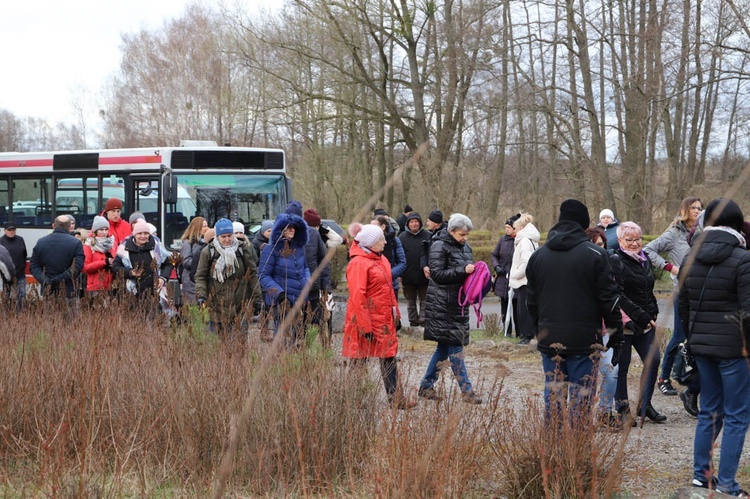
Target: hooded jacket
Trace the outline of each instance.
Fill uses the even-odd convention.
[[[687,239],[690,231],[684,223],[681,221],[676,224],[671,226],[661,235],[647,244],[643,249],[655,268],[663,268],[667,270],[671,269],[671,265],[681,266],[690,249]],[[660,255],[667,252],[668,260],[665,259]]]
[[[114,237],[114,246],[117,247],[127,238],[132,235],[132,226],[128,221],[121,218],[116,222],[112,222],[107,216],[107,211],[105,210],[99,215],[107,219],[109,226],[109,235]]]
[[[284,213],[276,218],[268,244],[263,248],[260,258],[258,271],[266,305],[270,306],[275,304],[280,293],[284,292],[287,300],[294,304],[299,297],[304,287],[310,278],[310,272],[306,260],[305,247],[308,241],[308,226],[302,217]],[[295,234],[289,242],[281,237],[287,225],[295,228]]]
[[[396,356],[398,349],[398,340],[395,327],[395,318],[399,307],[393,291],[390,264],[382,254],[367,252],[355,242],[351,246],[349,254],[350,258],[346,271],[347,284],[349,289],[342,352],[343,357],[357,358],[376,357],[387,358]],[[372,333],[374,338],[371,342],[363,336],[367,333]]]
[[[719,359],[733,359],[748,356],[748,344],[750,329],[750,255],[734,234],[721,230],[708,229],[695,238],[693,253],[687,257],[693,262],[685,267],[687,274],[681,268],[680,277],[682,284],[679,294],[679,316],[683,322],[691,353]]]
[[[593,345],[602,343],[602,319],[610,332],[609,346],[615,347],[623,342],[623,333],[617,284],[613,278],[611,265],[606,251],[590,242],[582,228],[575,222],[565,220],[559,222],[550,230],[546,244],[532,254],[526,270],[528,280],[527,297],[527,308],[537,326],[538,350],[546,355],[590,355],[594,350]],[[559,351],[550,345],[560,343],[563,349]]]
[[[398,279],[403,273],[406,268],[406,259],[402,244],[395,231],[392,226],[388,226],[385,233],[386,244],[383,251],[383,255],[387,258],[391,267],[393,286],[394,289],[399,289],[399,284]]]
[[[163,255],[157,247],[157,241],[154,236],[150,236],[147,242],[141,246],[136,245],[134,237],[127,238],[117,249],[116,256],[112,266],[112,272],[116,274],[121,273],[125,279],[133,283],[128,285],[137,296],[142,297],[154,291],[154,278],[160,278],[167,282],[173,269],[170,259]],[[132,274],[134,269],[143,269],[142,275],[137,277]]]
[[[469,312],[462,310],[458,300],[458,293],[467,276],[465,269],[466,265],[473,263],[473,255],[471,247],[467,244],[461,244],[452,237],[446,228],[435,234],[430,250],[429,266],[431,279],[429,283],[425,301],[425,324],[424,339],[452,345],[468,345],[470,341],[469,332]]]
[[[419,214],[412,212],[407,218],[405,225],[405,229],[398,237],[402,244],[406,260],[406,267],[401,277],[402,281],[404,285],[420,286],[426,286],[429,280],[425,277],[423,268],[429,264],[423,257],[423,245],[428,243],[431,237],[431,233],[423,228],[422,220]],[[409,228],[409,221],[418,220],[420,225],[418,231],[414,234]]]
[[[527,284],[526,269],[529,259],[534,252],[539,247],[540,235],[538,230],[532,223],[528,223],[527,225],[517,232],[514,242],[515,247],[509,273],[509,286],[515,290]]]
[[[494,285],[494,292],[496,296],[503,298],[507,298],[509,285],[509,274],[515,247],[515,238],[506,234],[501,237],[492,253],[492,265],[496,273],[496,277]]]

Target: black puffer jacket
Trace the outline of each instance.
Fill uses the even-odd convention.
[[[425,324],[424,339],[452,345],[468,345],[470,340],[469,335],[469,311],[467,308],[462,314],[462,308],[458,303],[458,293],[467,276],[465,269],[466,265],[473,263],[473,256],[471,247],[467,244],[461,244],[452,237],[446,228],[435,235],[429,252],[429,264],[431,279],[429,283],[425,303]]]
[[[327,249],[321,237],[318,229],[308,227],[308,241],[305,247],[306,260],[311,276],[326,256]],[[318,292],[322,290],[328,292],[331,290],[331,271],[330,264],[327,264],[310,289],[310,298],[317,299]]]
[[[401,241],[406,258],[406,268],[404,272],[401,276],[402,282],[406,285],[422,286],[428,284],[428,279],[425,277],[423,267],[429,263],[422,260],[423,246],[431,239],[431,233],[422,227],[422,221],[419,214],[412,212],[408,217],[406,223],[406,230],[400,233],[398,237]],[[420,229],[415,233],[411,232],[408,227],[408,222],[414,219],[418,220],[420,224]]]
[[[537,325],[538,350],[547,355],[591,355],[594,344],[602,344],[602,319],[611,331],[609,345],[613,346],[621,344],[623,340],[622,326],[617,285],[612,277],[612,270],[607,252],[590,242],[580,225],[570,221],[561,221],[550,230],[546,244],[532,254],[526,270],[528,282],[527,293],[527,307]],[[559,352],[550,345],[561,343],[565,349]]]
[[[610,252],[610,259],[620,295],[620,306],[635,324],[634,333],[641,334],[648,328],[651,320],[655,320],[659,312],[657,301],[653,293],[654,285],[654,276],[651,264],[649,260],[639,263],[619,249]]]
[[[732,359],[747,356],[750,327],[748,315],[750,311],[750,255],[742,246],[734,234],[721,230],[706,230],[693,241],[694,249],[688,256],[680,272],[681,288],[679,294],[679,313],[684,326],[692,353],[720,359]],[[741,315],[745,316],[739,327]],[[688,275],[682,276],[684,268]]]

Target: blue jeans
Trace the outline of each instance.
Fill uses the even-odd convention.
[[[674,312],[674,325],[672,335],[665,349],[662,364],[660,378],[666,380],[671,378],[671,373],[675,362],[675,358],[678,352],[679,344],[686,340],[685,333],[678,311],[678,295],[675,291],[673,300]]]
[[[438,341],[436,349],[428,365],[427,370],[420,384],[420,388],[427,389],[432,388],[438,378],[439,370],[438,364],[450,358],[451,367],[454,375],[458,381],[461,391],[465,393],[472,391],[472,385],[468,376],[464,359],[462,345],[449,345]]]
[[[542,361],[545,374],[545,383],[544,398],[546,410],[545,414],[548,419],[552,417],[551,404],[554,404],[555,413],[560,417],[562,407],[567,403],[573,421],[586,417],[590,412],[596,390],[597,373],[592,358],[588,355],[581,355],[569,356],[558,362],[546,354],[542,354]],[[585,418],[579,421],[586,422]]]
[[[708,388],[700,393],[700,408],[694,441],[694,478],[704,482],[708,482],[708,474],[713,472],[712,459],[713,445],[723,426],[724,432],[722,438],[720,467],[717,475],[719,491],[736,494],[741,489],[735,478],[750,420],[750,367],[747,359],[717,360],[707,357],[695,355],[701,386]]]
[[[599,398],[599,409],[605,412],[610,412],[615,410],[614,403],[614,399],[617,383],[619,370],[619,366],[612,366],[612,361],[613,351],[610,349],[602,353],[599,366],[599,372],[602,376],[602,380]],[[604,335],[602,343],[606,346],[609,339],[609,335]]]
[[[627,386],[627,377],[632,354],[633,346],[644,363],[644,371],[641,378],[646,378],[641,387],[641,398],[639,402],[640,416],[644,415],[646,408],[651,403],[659,367],[660,354],[658,346],[655,341],[655,332],[653,328],[647,332],[639,335],[625,335],[619,362],[619,372],[615,396],[617,409],[621,410],[629,405],[629,400]]]

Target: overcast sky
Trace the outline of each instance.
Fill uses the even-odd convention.
[[[0,14],[0,109],[7,109],[19,117],[33,116],[47,119],[53,125],[60,121],[73,123],[71,100],[75,89],[84,88],[95,104],[103,83],[119,66],[121,34],[160,27],[164,20],[180,16],[191,0],[134,0],[120,1],[86,0],[9,0],[4,2]],[[218,5],[218,0],[203,0],[203,5]],[[249,6],[258,5],[256,0],[239,0]]]

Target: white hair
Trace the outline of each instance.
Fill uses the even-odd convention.
[[[473,225],[469,217],[460,213],[451,214],[448,223],[448,231],[451,232],[457,230],[465,230],[469,231],[473,229]]]

